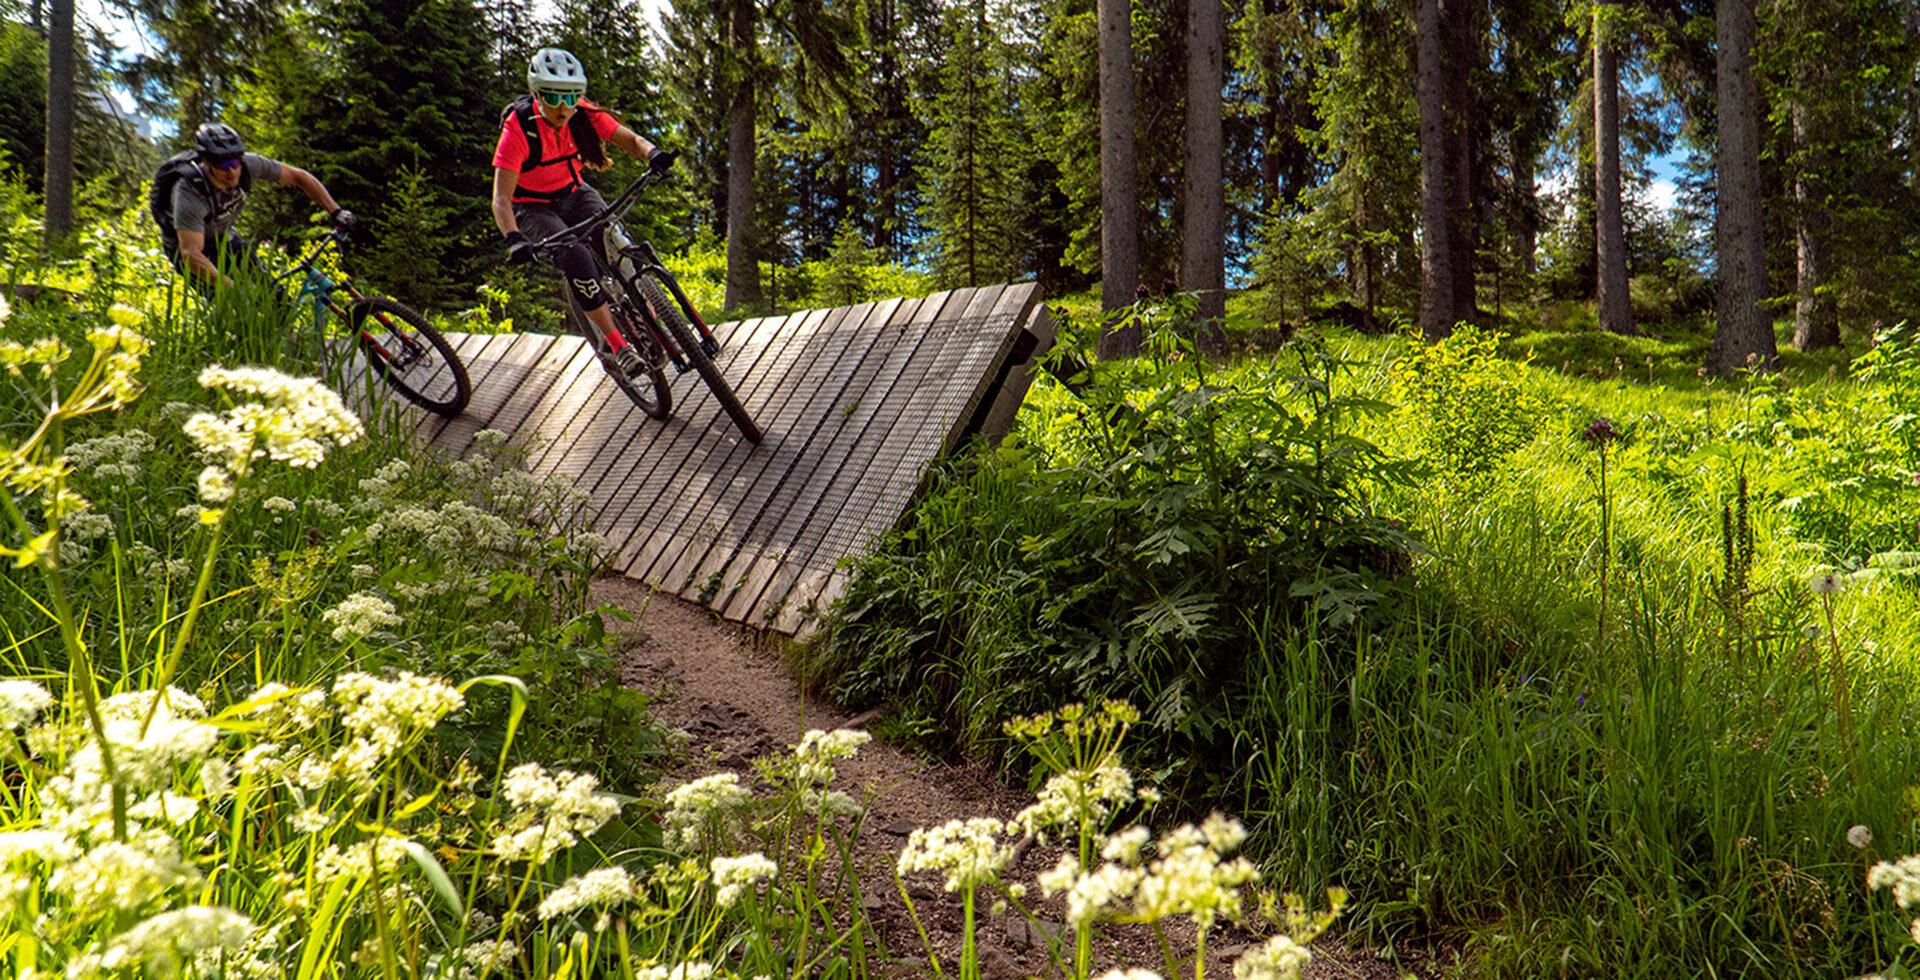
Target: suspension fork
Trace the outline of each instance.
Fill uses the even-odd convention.
[[[669,291],[672,297],[689,316],[702,341],[702,347],[709,356],[718,354],[719,344],[698,310],[686,296],[674,276],[668,271],[651,243],[642,241],[638,245],[650,268],[658,270],[661,274],[659,278]]]

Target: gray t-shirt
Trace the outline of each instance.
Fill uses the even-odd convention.
[[[231,229],[237,220],[248,195],[240,184],[226,191],[214,188],[209,176],[207,186],[213,190],[214,199],[210,201],[193,180],[182,179],[175,183],[172,196],[173,225],[176,231],[200,232],[210,238],[222,236]],[[282,172],[282,165],[279,161],[252,153],[245,153],[242,161],[256,182],[278,183]]]

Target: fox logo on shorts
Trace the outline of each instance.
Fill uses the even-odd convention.
[[[574,279],[570,280],[577,291],[585,298],[591,298],[600,294],[601,287],[597,278],[589,279]]]

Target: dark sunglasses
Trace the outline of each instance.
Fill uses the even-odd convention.
[[[224,170],[236,169],[241,165],[243,161],[241,157],[237,156],[230,157],[214,158],[208,161],[211,165],[217,169]]]
[[[541,100],[548,106],[557,107],[563,105],[570,107],[575,106],[581,93],[573,92],[556,93],[542,91],[538,93]]]

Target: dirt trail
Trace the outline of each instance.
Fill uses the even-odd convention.
[[[635,612],[645,637],[629,651],[622,668],[625,683],[657,695],[655,708],[664,721],[694,734],[696,751],[687,772],[674,774],[676,781],[720,770],[748,774],[753,757],[786,749],[811,728],[861,727],[863,721],[803,693],[778,660],[776,647],[700,608],[630,580],[604,577],[594,583],[594,599]],[[841,767],[837,788],[872,802],[858,846],[863,865],[863,890],[870,913],[900,965],[899,976],[915,976],[927,961],[890,874],[891,865],[912,829],[975,816],[1010,817],[1032,801],[1024,791],[1004,786],[985,767],[932,764],[875,741]],[[1049,972],[1044,943],[1018,915],[987,919],[979,934],[986,980],[1015,980]],[[1366,952],[1323,939],[1306,974],[1309,978],[1386,978],[1438,975],[1417,961],[1410,975]],[[914,901],[945,962],[960,948],[960,907],[936,887],[915,886]],[[1118,965],[1155,969],[1161,958],[1143,931],[1110,928],[1100,931],[1095,953],[1101,970]],[[1231,958],[1257,937],[1229,932],[1212,937],[1208,977],[1232,978]],[[1032,876],[1053,866],[1058,853],[1035,846],[1020,857],[1012,872],[1037,897]],[[1044,923],[1061,921],[1056,906],[1040,913]]]

